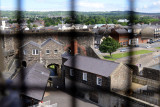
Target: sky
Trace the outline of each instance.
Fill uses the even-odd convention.
[[[125,11],[129,10],[129,0],[75,0],[76,2],[75,7],[76,11]],[[72,0],[23,0],[22,6],[22,10],[29,11],[67,11],[71,10],[70,7],[70,1]],[[155,13],[159,12],[160,14],[160,0],[132,0],[130,1],[135,1],[135,11],[140,12],[151,13]],[[3,10],[16,10],[17,5],[16,2],[18,0],[1,0],[0,3],[0,9]]]

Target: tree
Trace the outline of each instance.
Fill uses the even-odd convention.
[[[111,53],[116,51],[120,46],[120,44],[115,40],[109,37],[107,37],[107,38],[103,40],[103,41],[100,45],[99,50],[102,52],[106,53],[106,52],[110,54],[110,55],[112,58]]]
[[[33,27],[38,27],[38,25],[33,24]]]

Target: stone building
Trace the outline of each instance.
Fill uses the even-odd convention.
[[[44,64],[47,64],[56,63],[60,65],[61,65],[61,54],[62,54],[67,51],[71,50],[73,44],[77,46],[77,48],[75,48],[75,52],[76,52],[82,55],[91,56],[95,57],[95,55],[91,53],[93,53],[93,52],[90,48],[90,46],[93,46],[94,42],[94,34],[90,32],[86,31],[82,32],[76,32],[72,34],[72,32],[68,31],[64,32],[25,32],[23,33],[22,44],[19,43],[17,37],[16,39],[16,34],[4,34],[4,40],[3,44],[4,50],[11,51],[9,50],[14,50],[15,53],[13,54],[17,55],[18,52],[23,55],[23,59],[25,59],[25,61],[30,61],[28,62],[26,63],[30,65],[31,64],[30,62],[44,62]],[[39,50],[33,50],[34,54],[33,52],[34,55],[32,55],[32,50],[30,50],[29,54],[27,54],[27,50],[26,51],[19,51],[20,47],[23,48],[27,48],[27,49],[31,48],[35,47],[37,49],[42,48]],[[33,57],[37,57],[35,58],[33,59]],[[8,57],[7,60],[9,60]],[[40,57],[41,55],[41,59]],[[59,54],[56,54],[57,53]],[[27,55],[24,55],[25,54]],[[21,57],[22,59],[22,56]]]
[[[41,44],[41,54],[40,58],[41,62],[42,62],[46,65],[53,63],[53,62],[57,64],[61,64],[62,59],[61,58],[61,54],[64,53],[63,44],[51,38],[48,39]]]
[[[77,55],[73,56],[63,56],[62,72],[64,72],[65,76],[65,88],[68,90],[72,90],[73,83],[75,85],[76,89],[79,89],[77,94],[81,96],[85,99],[93,101],[101,105],[103,105],[104,104],[100,103],[103,99],[104,95],[99,93],[103,90],[105,90],[105,92],[116,91],[126,92],[130,86],[131,82],[131,77],[132,71],[127,67],[123,64],[116,63],[111,61],[107,61],[99,59],[88,57],[86,56]],[[88,92],[83,90],[91,90]],[[97,97],[100,96],[102,97]]]
[[[31,65],[37,62],[40,62],[46,65],[47,67],[47,65],[52,63],[61,64],[61,54],[62,54],[64,50],[63,49],[63,45],[59,42],[51,38],[48,39],[41,44],[39,44],[35,42],[31,41],[22,46],[20,50],[24,52],[19,52],[24,54],[21,55],[21,59],[22,57],[23,61],[25,61],[27,65]]]
[[[28,65],[31,65],[37,62],[40,62],[40,56],[41,46],[38,44],[32,41],[29,42],[25,44],[21,47],[20,47],[22,52],[19,52],[23,54],[19,56],[22,58],[22,61],[25,61],[28,67]]]

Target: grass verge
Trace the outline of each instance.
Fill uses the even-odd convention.
[[[160,49],[160,47],[156,47],[156,49]]]
[[[146,50],[140,50],[136,51],[130,52],[125,52],[114,54],[112,54],[112,58],[111,59],[110,55],[104,56],[104,60],[105,59],[113,61],[117,60],[117,59],[129,56],[137,55],[149,53],[153,52],[154,51]]]

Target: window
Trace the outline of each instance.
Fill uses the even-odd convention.
[[[123,44],[124,46],[126,42],[123,42]]]
[[[58,50],[54,50],[54,54],[57,54],[58,52]]]
[[[46,54],[50,54],[50,50],[46,50]]]
[[[83,73],[83,80],[87,81],[87,73]]]
[[[101,77],[97,77],[97,85],[101,86],[102,84],[102,78]]]
[[[73,69],[70,69],[70,76],[74,76],[73,73]]]
[[[126,45],[128,45],[128,41],[127,40]]]
[[[32,55],[38,55],[39,53],[40,52],[36,49],[35,49],[33,50],[32,51]]]
[[[23,50],[23,54],[26,55],[27,53],[27,51],[25,50]]]

